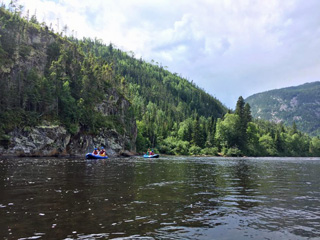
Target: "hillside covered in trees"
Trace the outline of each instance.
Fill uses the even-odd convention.
[[[35,16],[21,18],[22,9],[11,5],[9,12],[3,5],[0,10],[0,144],[6,149],[12,146],[12,133],[18,128],[29,129],[40,124],[44,121],[64,126],[71,137],[78,136],[77,143],[83,134],[92,135],[95,140],[97,135],[106,129],[128,140],[123,144],[123,148],[142,152],[151,147],[160,152],[168,154],[219,155],[239,156],[243,155],[262,156],[320,156],[320,138],[311,138],[295,129],[278,124],[252,119],[250,106],[240,96],[234,112],[229,111],[216,99],[192,83],[175,73],[171,73],[160,64],[135,58],[133,53],[123,52],[111,44],[107,45],[96,39],[77,39],[55,32],[44,23],[39,24]],[[71,150],[75,143],[69,142],[65,148]]]
[[[256,94],[249,97],[245,100],[250,104],[252,111],[252,115],[256,118],[262,119],[275,122],[281,122],[285,125],[290,126],[295,122],[298,129],[311,135],[316,136],[320,136],[320,82],[311,82],[313,83],[308,83],[298,86],[278,89]]]

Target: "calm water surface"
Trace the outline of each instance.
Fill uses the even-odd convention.
[[[0,158],[0,239],[7,239],[211,239],[320,239],[320,159],[242,158],[238,159],[216,158],[165,157],[149,161],[139,158],[97,160],[40,158]]]

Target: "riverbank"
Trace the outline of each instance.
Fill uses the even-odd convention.
[[[12,158],[17,157],[31,157],[31,158],[35,157],[52,158],[50,157],[57,158],[76,158],[80,157],[80,158],[85,156],[85,154],[73,154],[59,153],[51,155],[37,154],[31,154],[21,153],[17,154],[11,153],[7,153],[1,154],[0,152],[0,157],[8,157]],[[123,157],[125,158],[130,157],[141,156],[141,155],[135,152],[124,150],[125,151],[121,151],[117,154],[109,155],[107,156],[116,157]]]
[[[16,128],[12,131],[8,133],[5,142],[3,139],[0,143],[0,155],[16,156],[21,157],[57,157],[83,155],[91,151],[96,147],[104,147],[108,156],[130,156],[135,155],[135,148],[130,148],[127,146],[135,146],[135,142],[129,137],[119,133],[113,129],[102,129],[96,134],[90,134],[82,130],[78,130],[78,132],[74,134],[70,134],[64,126],[51,123],[52,122],[43,121],[41,125],[33,127],[23,128]]]

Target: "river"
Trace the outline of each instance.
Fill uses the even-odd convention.
[[[158,159],[128,158],[112,158],[105,160],[87,160],[80,158],[7,158],[1,157],[0,165],[0,238],[7,239],[187,239],[320,239],[320,158],[242,158],[186,157],[162,157]]]

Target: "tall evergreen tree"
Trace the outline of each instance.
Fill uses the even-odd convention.
[[[200,126],[200,124],[198,114],[194,120],[193,119],[192,134],[192,143],[195,145],[200,147],[202,142],[202,136],[203,138]]]
[[[242,96],[240,96],[237,101],[236,105],[235,114],[236,114],[241,118],[239,119],[243,118],[244,112],[244,108],[245,104],[244,100]]]
[[[297,122],[293,121],[292,126],[292,134],[294,134],[298,132],[297,129],[296,123]]]
[[[247,138],[246,130],[247,126],[244,107],[245,105],[244,99],[241,95],[238,99],[236,106],[235,114],[239,116],[239,122],[238,122],[236,127],[237,129],[237,133],[239,134],[237,138],[237,142],[240,150],[245,150],[246,146]]]
[[[247,124],[252,121],[251,108],[249,104],[247,103],[245,103],[244,110],[244,120],[247,128]]]

